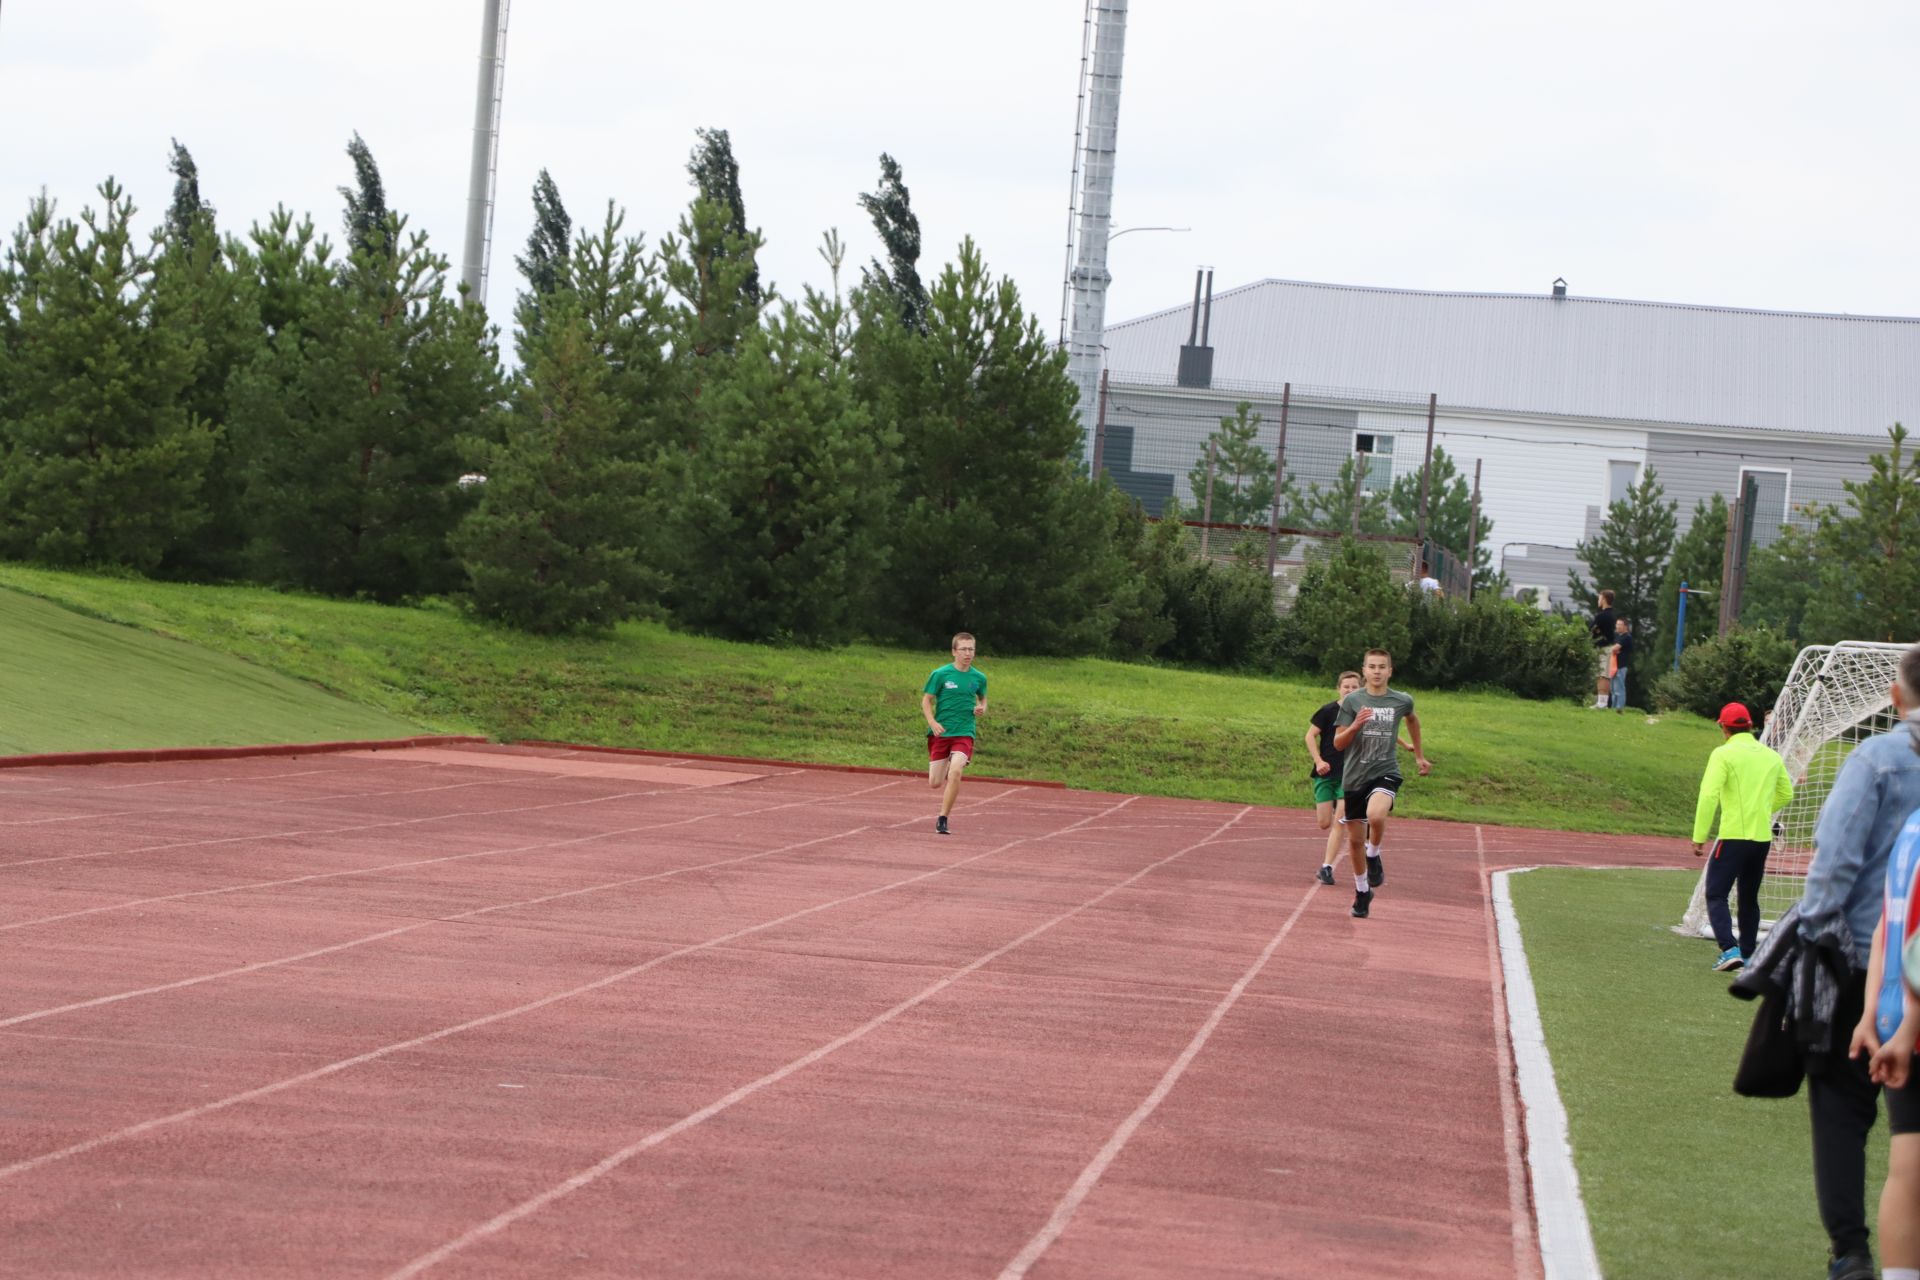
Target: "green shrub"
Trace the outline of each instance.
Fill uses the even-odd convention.
[[[1158,656],[1168,660],[1224,667],[1271,666],[1281,624],[1274,613],[1272,583],[1259,556],[1245,546],[1232,562],[1221,563],[1201,558],[1187,545],[1191,535],[1175,544],[1153,566],[1162,596],[1161,611],[1172,624],[1172,634],[1158,649]]]
[[[1713,718],[1727,702],[1742,702],[1757,716],[1764,714],[1777,699],[1797,650],[1794,641],[1766,627],[1736,628],[1724,636],[1694,645],[1684,650],[1678,670],[1667,671],[1652,685],[1655,704],[1663,709],[1682,709]]]
[[[1503,687],[1522,697],[1545,700],[1583,694],[1590,690],[1594,655],[1583,622],[1552,615],[1523,603],[1487,593],[1469,602],[1426,596],[1412,599],[1409,610],[1410,644],[1405,658],[1395,663],[1411,682],[1434,689],[1481,685]]]
[[[1396,664],[1404,667],[1409,645],[1409,593],[1394,583],[1381,554],[1370,546],[1345,537],[1331,558],[1308,565],[1279,639],[1279,657],[1289,665],[1307,673],[1329,678],[1346,669],[1357,669],[1367,648],[1382,648],[1395,655]]]

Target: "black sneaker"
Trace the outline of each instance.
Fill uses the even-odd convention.
[[[1828,1280],[1875,1280],[1876,1272],[1871,1253],[1855,1252],[1830,1260],[1828,1275]]]
[[[947,816],[942,815],[937,818],[936,827],[936,833],[942,835],[947,835],[951,834],[949,828]]]
[[[1369,914],[1371,901],[1374,896],[1372,890],[1357,892],[1351,911],[1351,915],[1356,918],[1367,918]]]
[[[1370,855],[1366,857],[1367,877],[1369,885],[1376,888],[1384,884],[1384,872],[1382,856]]]
[[[1323,864],[1318,870],[1316,877],[1319,884],[1332,886],[1335,882],[1332,866]]]

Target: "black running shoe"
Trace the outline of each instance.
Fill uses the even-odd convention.
[[[1369,885],[1376,888],[1384,884],[1384,871],[1382,857],[1377,855],[1366,856],[1367,876]]]
[[[1357,892],[1351,911],[1352,917],[1364,919],[1368,917],[1373,896],[1373,892],[1370,890],[1362,892]]]
[[[1319,884],[1332,886],[1335,882],[1332,866],[1322,864],[1315,875]]]
[[[1828,1274],[1829,1280],[1874,1280],[1876,1273],[1871,1254],[1866,1252],[1856,1252],[1830,1260]]]
[[[951,834],[949,828],[947,816],[942,815],[937,818],[936,829],[936,833],[942,835],[947,835]]]

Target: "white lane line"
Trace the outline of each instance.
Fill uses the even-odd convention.
[[[1023,843],[1049,838],[1051,834],[1016,838],[1000,846],[935,869],[901,879],[674,950],[644,962],[560,992],[378,1048],[300,1074],[198,1106],[151,1119],[0,1168],[0,1181],[33,1169],[268,1096],[424,1045],[525,1014],[623,981],[679,958],[715,948],[828,910],[923,881],[992,856]],[[1103,812],[1111,812],[1131,802],[1131,796]]]
[[[558,848],[722,818],[739,818],[817,803],[817,800],[801,800],[736,812],[704,814],[689,818],[594,833],[574,838],[391,863],[371,867],[328,872],[159,895],[1,924],[0,933],[73,919],[156,904],[303,883],[360,876],[475,859]],[[624,795],[683,794],[682,788],[663,788]],[[889,782],[866,790],[879,790],[899,783]]]
[[[1515,1073],[1508,1009],[1509,990],[1504,963],[1492,966],[1491,979],[1493,987],[1491,1005],[1495,1047],[1499,1058],[1496,1072],[1506,1159],[1511,1236],[1516,1278],[1533,1280],[1540,1275],[1540,1257],[1526,1169],[1525,1133],[1516,1096]],[[1483,827],[1475,826],[1475,847],[1480,886],[1486,905],[1483,917],[1487,951],[1490,961],[1500,953],[1493,882],[1488,872]]]
[[[1507,1018],[1524,1108],[1527,1162],[1531,1169],[1534,1206],[1538,1219],[1539,1265],[1546,1280],[1600,1280],[1601,1274],[1569,1141],[1567,1116],[1558,1090],[1510,889],[1510,877],[1518,871],[1501,871],[1492,877],[1494,906],[1506,993]]]
[[[0,1018],[0,1029],[140,997],[187,988],[230,977],[267,970],[363,946],[436,925],[463,921],[501,911],[542,905],[559,900],[756,861],[834,839],[846,838],[874,828],[869,825],[760,852],[648,874],[423,920],[297,954],[252,963],[156,985],[104,995],[72,1003]],[[833,799],[842,800],[897,784],[888,782],[846,793]],[[976,812],[1000,797],[996,795],[963,807],[965,812]],[[891,829],[924,821],[916,816],[879,829]],[[795,802],[802,805],[825,801]]]
[[[1312,901],[1318,896],[1319,885],[1309,888],[1252,964],[1218,1003],[1184,1049],[1144,1099],[1120,1125],[1082,1171],[1045,1223],[1000,1273],[1000,1280],[1020,1280],[1067,1229],[1077,1211],[1128,1142],[1168,1095],[1249,985],[1256,979]]]
[[[871,1033],[990,963],[1067,920],[1095,906],[1162,866],[1205,846],[1251,811],[1250,805],[1214,830],[1214,834],[1140,869],[1086,901],[967,964],[859,1026],[667,1126],[658,1129],[551,1188],[507,1210],[389,1274],[386,1280],[406,1280],[604,1176],[637,1156],[698,1125]],[[1056,832],[1026,839],[1053,839],[1063,832]]]

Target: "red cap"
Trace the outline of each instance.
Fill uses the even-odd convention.
[[[1728,703],[1722,709],[1718,718],[1719,725],[1725,728],[1750,728],[1753,720],[1748,710],[1744,705],[1737,703]]]

